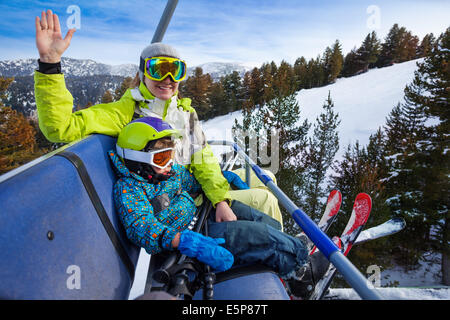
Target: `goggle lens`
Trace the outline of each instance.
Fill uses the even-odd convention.
[[[152,58],[147,60],[146,61],[146,71],[148,75],[149,75],[151,79],[160,81],[166,78],[170,74],[174,81],[178,82],[184,79],[186,72],[186,65],[184,61],[178,59],[168,58]]]
[[[158,153],[153,153],[153,163],[159,166],[164,167],[172,158],[172,156],[173,150],[164,150],[166,151],[156,152]]]

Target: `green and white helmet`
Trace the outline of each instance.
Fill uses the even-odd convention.
[[[166,137],[180,138],[181,136],[179,132],[171,127],[168,123],[159,118],[147,116],[137,119],[131,122],[122,129],[118,137],[116,145],[116,151],[121,158],[145,163],[149,163],[149,153],[142,150],[146,147],[149,142]]]

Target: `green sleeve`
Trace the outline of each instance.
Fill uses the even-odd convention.
[[[84,137],[90,134],[97,133],[113,136],[117,136],[122,128],[132,120],[135,104],[128,90],[119,101],[105,104],[99,104],[73,113],[73,97],[66,87],[63,74],[44,74],[36,71],[34,76],[35,84],[35,96],[39,122],[39,127],[48,140],[54,142],[70,142]]]
[[[229,188],[229,183],[222,174],[220,166],[216,157],[213,153],[211,147],[207,145],[203,149],[194,154],[192,162],[190,165],[190,170],[201,185],[206,196],[214,206],[218,203],[225,200],[229,203],[231,202],[231,198],[228,192]]]

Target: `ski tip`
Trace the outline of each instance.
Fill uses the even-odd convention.
[[[372,203],[371,198],[368,194],[364,193],[359,193],[356,197],[354,203],[352,213],[348,222],[344,230],[343,235],[350,235],[356,231],[355,239],[357,236],[368,219],[372,208]]]
[[[328,197],[328,200],[330,200],[337,196],[339,201],[343,200],[342,199],[342,195],[340,191],[335,189],[331,191]]]
[[[406,228],[406,222],[404,218],[396,217],[398,218],[395,218],[391,219],[393,223],[397,225],[403,229],[405,226]]]
[[[365,206],[369,212],[371,211],[372,207],[372,200],[370,196],[366,193],[359,193],[356,197],[354,203],[354,208],[357,206]]]
[[[327,201],[326,213],[327,212],[329,212],[329,216],[333,216],[337,214],[339,212],[342,202],[342,195],[340,191],[338,190],[332,190],[329,195]]]

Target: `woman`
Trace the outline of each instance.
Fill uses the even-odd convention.
[[[160,117],[182,133],[183,137],[176,145],[176,158],[178,163],[186,165],[201,185],[203,190],[216,209],[216,221],[235,221],[236,216],[230,207],[231,200],[236,197],[242,202],[272,216],[282,223],[281,216],[276,198],[267,190],[259,188],[235,191],[229,191],[229,184],[222,174],[218,162],[206,140],[195,111],[190,105],[191,100],[187,98],[181,99],[177,97],[179,82],[183,80],[186,74],[186,66],[175,49],[162,43],[155,43],[148,46],[142,51],[139,72],[140,85],[135,88],[128,89],[119,101],[105,104],[100,104],[72,113],[73,105],[73,98],[65,86],[64,76],[61,72],[61,56],[69,46],[75,29],[69,30],[65,38],[62,38],[59,20],[57,15],[48,9],[47,13],[43,12],[41,18],[36,17],[36,43],[39,54],[39,68],[35,73],[35,95],[40,129],[51,142],[70,142],[94,133],[117,136],[122,128],[132,120],[144,116],[155,116]]]

